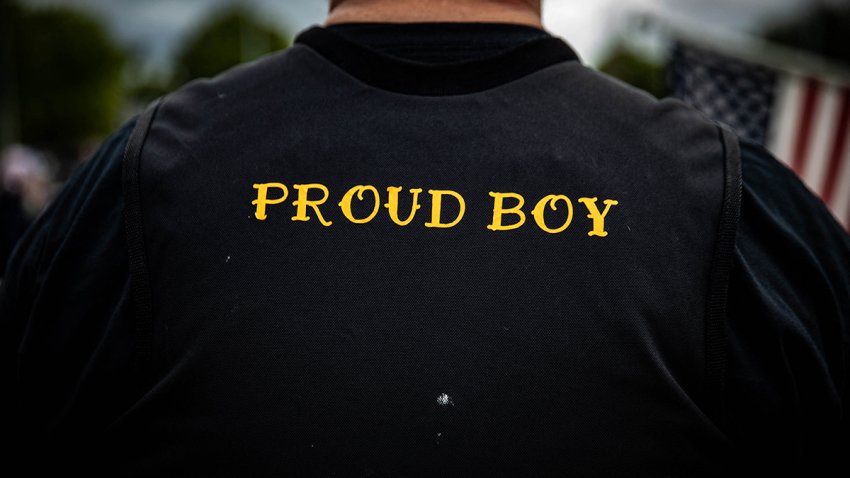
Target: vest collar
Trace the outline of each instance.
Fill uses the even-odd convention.
[[[517,79],[549,66],[566,61],[580,61],[578,55],[560,38],[551,36],[535,39],[511,48],[497,54],[465,61],[438,63],[415,61],[390,55],[349,40],[342,35],[327,28],[316,25],[299,33],[295,38],[294,43],[308,46],[326,59],[356,78],[374,87],[405,94],[436,96],[466,94],[486,90]]]

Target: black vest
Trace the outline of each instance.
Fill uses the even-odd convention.
[[[716,474],[730,457],[717,395],[722,375],[723,315],[740,179],[736,139],[676,100],[658,100],[581,65],[560,39],[545,39],[500,56],[465,64],[433,67],[360,50],[359,63],[339,51],[359,48],[323,29],[304,32],[292,48],[176,91],[141,116],[125,157],[126,216],[137,317],[139,372],[144,379],[139,402],[110,429],[111,452],[126,473],[269,476],[626,475],[691,476]],[[406,91],[410,75],[433,79],[431,91]]]

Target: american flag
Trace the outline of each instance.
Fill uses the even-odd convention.
[[[674,46],[671,67],[674,96],[694,106],[712,119],[725,123],[743,137],[762,144],[797,173],[808,187],[819,196],[843,225],[850,231],[850,81],[843,84],[834,80],[774,68],[733,57],[679,40]]]

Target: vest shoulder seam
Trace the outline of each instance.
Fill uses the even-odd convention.
[[[736,135],[726,127],[717,124],[723,149],[724,159],[724,182],[722,202],[710,270],[705,327],[705,364],[706,394],[709,414],[722,422],[724,414],[722,399],[724,389],[727,339],[727,310],[728,292],[740,214],[742,187],[742,177],[740,149]]]
[[[142,150],[152,123],[161,102],[159,98],[149,105],[141,114],[131,134],[124,153],[122,169],[122,181],[125,204],[124,214],[125,230],[127,241],[132,300],[134,305],[133,326],[135,341],[133,367],[140,376],[145,376],[153,354],[153,318],[152,293],[144,235],[144,228],[142,212],[140,175]]]

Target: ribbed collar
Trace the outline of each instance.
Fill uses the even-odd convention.
[[[581,61],[576,53],[560,38],[549,35],[545,31],[522,25],[478,23],[411,23],[407,24],[385,24],[389,30],[402,34],[422,35],[433,29],[466,29],[470,31],[485,31],[489,28],[528,29],[536,30],[542,34],[529,41],[522,42],[497,53],[467,60],[437,63],[411,60],[391,55],[352,40],[330,28],[315,25],[301,32],[295,37],[295,43],[308,46],[339,67],[365,83],[381,89],[408,94],[434,96],[464,94],[486,90],[517,79],[549,66],[566,61]]]

